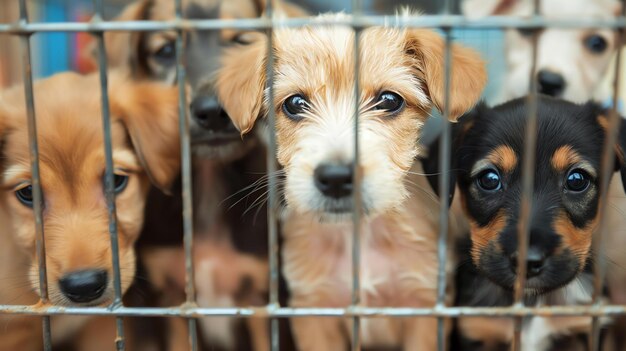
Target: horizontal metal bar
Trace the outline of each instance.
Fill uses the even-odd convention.
[[[136,317],[175,317],[192,318],[224,316],[245,318],[252,317],[269,317],[280,318],[313,316],[322,317],[464,317],[527,317],[531,316],[552,317],[579,316],[607,316],[626,315],[626,305],[607,305],[532,307],[446,307],[424,308],[386,308],[364,307],[357,306],[344,308],[299,308],[277,307],[270,305],[263,307],[235,308],[217,308],[179,307],[157,308],[123,307],[114,308],[102,307],[70,307],[52,306],[44,307],[40,306],[0,305],[0,314],[45,315],[90,315]]]
[[[105,21],[78,23],[74,22],[38,23],[22,23],[0,24],[0,33],[17,34],[27,34],[37,32],[91,32],[114,31],[155,31],[178,30],[207,30],[230,29],[266,29],[272,27],[295,27],[312,24],[320,25],[325,24],[344,25],[359,28],[374,26],[407,27],[421,28],[432,27],[450,27],[472,29],[522,28],[527,29],[548,27],[572,29],[579,28],[608,28],[613,29],[626,28],[626,17],[620,17],[608,20],[604,19],[549,19],[538,16],[530,18],[507,16],[497,16],[480,19],[469,19],[463,16],[455,15],[424,15],[422,16],[403,16],[397,18],[393,16],[361,16],[353,18],[320,20],[314,17],[277,19],[273,22],[266,18],[226,20],[218,19],[151,21]]]

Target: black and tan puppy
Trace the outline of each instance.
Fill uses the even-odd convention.
[[[592,238],[597,229],[600,210],[601,155],[607,131],[609,113],[593,103],[579,105],[539,95],[536,163],[527,265],[527,281],[525,289],[526,305],[569,305],[590,303],[592,293],[590,257]],[[521,170],[528,110],[527,100],[519,99],[491,108],[481,104],[461,119],[461,123],[455,126],[452,150],[452,184],[456,184],[461,207],[469,224],[469,245],[460,245],[460,259],[466,261],[457,272],[457,304],[467,306],[504,306],[512,304],[512,289],[515,282],[518,250],[517,233],[522,193]],[[591,325],[591,318],[583,317],[529,319],[524,325],[522,342],[524,350],[585,350],[585,336]],[[455,350],[494,350],[507,349],[513,334],[513,321],[505,319],[467,318],[459,320]],[[624,171],[623,149],[626,143],[626,129],[621,127],[614,170]],[[436,147],[425,164],[427,173],[437,173]]]

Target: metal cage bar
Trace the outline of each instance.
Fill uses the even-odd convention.
[[[361,189],[362,179],[362,169],[360,163],[359,124],[361,95],[360,88],[360,75],[361,63],[360,48],[361,28],[353,27],[354,33],[353,55],[354,59],[354,148],[353,175],[353,194],[352,198],[353,202],[352,221],[353,228],[352,235],[352,252],[351,250],[352,273],[351,308],[358,307],[361,303],[361,235],[362,199]],[[351,350],[356,351],[361,351],[361,321],[359,316],[352,317],[351,344]],[[352,13],[353,19],[358,19],[362,14],[361,0],[352,0]]]
[[[181,151],[181,171],[182,191],[183,213],[183,239],[185,262],[185,294],[186,296],[185,305],[189,307],[196,307],[196,297],[195,280],[193,256],[193,219],[192,176],[191,153],[189,124],[186,103],[187,99],[186,94],[185,42],[184,38],[186,33],[182,28],[176,31],[175,55],[176,53],[176,82],[178,89],[178,101],[179,131]],[[190,350],[194,351],[198,350],[197,324],[197,318],[187,318],[188,336]],[[175,0],[175,9],[176,21],[183,21],[182,6],[182,0]]]
[[[186,103],[184,37],[187,30],[250,29],[265,29],[268,34],[267,91],[270,103],[268,118],[270,126],[275,126],[273,78],[274,74],[273,31],[278,21],[272,17],[272,2],[268,1],[265,18],[228,20],[188,20],[183,18],[181,0],[176,0],[176,19],[168,21],[141,21],[115,22],[102,20],[102,0],[94,0],[96,15],[91,23],[58,22],[54,23],[29,23],[25,0],[20,0],[20,19],[18,23],[0,24],[0,34],[20,35],[24,59],[24,85],[28,121],[39,273],[39,292],[43,306],[0,305],[0,313],[42,316],[44,346],[47,351],[51,348],[50,315],[90,315],[115,316],[117,331],[116,346],[118,350],[124,350],[123,317],[182,317],[188,319],[190,348],[195,351],[197,347],[196,318],[218,316],[271,318],[271,350],[279,350],[278,318],[313,316],[352,318],[352,350],[360,350],[360,318],[379,317],[438,317],[438,350],[445,350],[444,318],[467,316],[513,317],[517,328],[512,348],[520,351],[522,319],[528,317],[589,316],[593,317],[593,331],[590,342],[594,351],[599,348],[599,316],[626,315],[626,305],[603,305],[600,300],[604,274],[602,237],[607,230],[605,215],[600,216],[600,234],[594,241],[595,266],[593,304],[589,306],[526,307],[523,303],[527,249],[534,177],[534,157],[536,145],[537,111],[536,84],[530,77],[529,113],[523,161],[523,193],[518,232],[518,277],[515,288],[515,302],[513,306],[489,308],[475,307],[445,307],[445,272],[448,229],[447,209],[448,177],[443,177],[440,186],[442,197],[439,220],[437,304],[432,308],[373,308],[360,306],[360,242],[359,225],[361,216],[359,146],[360,54],[359,41],[361,29],[381,25],[418,28],[442,28],[445,35],[445,66],[444,127],[440,146],[445,156],[450,153],[449,107],[451,28],[498,29],[523,28],[534,30],[531,74],[535,71],[537,56],[537,30],[544,28],[607,28],[619,30],[622,38],[626,27],[626,12],[614,20],[585,19],[563,20],[545,19],[538,14],[540,0],[534,0],[535,12],[531,18],[500,16],[474,20],[451,14],[451,0],[446,0],[443,14],[430,16],[404,16],[390,21],[390,16],[367,16],[362,14],[360,0],[353,0],[353,17],[346,20],[314,21],[315,25],[330,24],[351,26],[354,30],[355,75],[354,79],[355,105],[354,120],[355,136],[353,240],[352,256],[353,280],[351,305],[344,308],[292,308],[280,306],[278,292],[278,191],[275,129],[271,129],[267,158],[269,190],[268,220],[269,228],[270,293],[268,305],[256,308],[201,308],[196,306],[193,266],[193,241],[190,138]],[[113,170],[104,31],[158,31],[175,30],[177,34],[176,45],[177,81],[179,92],[179,119],[182,165],[186,303],[182,306],[167,308],[135,308],[123,306],[122,301],[113,179]],[[64,307],[48,305],[44,233],[42,214],[43,197],[40,183],[35,112],[30,50],[30,36],[37,32],[89,32],[95,34],[98,40],[105,155],[106,159],[105,191],[109,213],[114,278],[115,300],[109,307]],[[602,159],[601,208],[606,208],[611,163],[620,119],[616,110],[621,68],[618,51],[610,125]],[[280,19],[281,26],[295,27],[314,23],[310,19]],[[443,157],[439,171],[444,175],[450,171],[449,159]]]
[[[119,244],[117,219],[115,198],[114,171],[112,148],[110,109],[108,91],[107,60],[104,36],[104,32],[95,32],[98,48],[98,66],[100,82],[102,121],[104,142],[105,160],[104,190],[108,213],[109,228],[112,258],[113,278],[113,283],[115,296],[109,308],[114,310],[120,306],[123,306],[120,268],[119,259]],[[121,351],[125,350],[125,343],[123,321],[122,317],[116,316],[116,338],[115,340],[116,350]],[[94,0],[95,15],[92,21],[96,22],[102,19],[104,9],[102,0]]]
[[[33,200],[33,208],[35,220],[36,242],[36,254],[38,265],[38,272],[39,294],[42,306],[49,305],[47,271],[45,241],[42,210],[43,212],[43,195],[41,184],[39,162],[39,154],[37,132],[32,71],[32,66],[30,42],[30,34],[24,34],[20,37],[23,56],[23,72],[24,88],[27,117],[31,172],[32,172],[31,181]],[[43,342],[44,350],[48,351],[52,349],[51,334],[50,316],[42,315],[42,324]],[[20,0],[19,4],[20,16],[20,23],[27,24],[29,19],[25,0]]]
[[[534,30],[531,39],[531,67],[529,72],[530,92],[527,98],[527,117],[522,160],[522,195],[520,201],[519,223],[517,227],[517,256],[516,279],[514,285],[514,295],[513,308],[520,308],[524,306],[524,302],[527,268],[527,259],[530,236],[530,224],[533,202],[533,192],[535,177],[535,166],[538,116],[537,91],[537,85],[534,78],[537,62],[538,30]],[[516,351],[522,350],[522,339],[523,317],[515,317],[514,325],[513,341],[511,345],[511,350]],[[533,17],[539,16],[541,0],[533,0]]]
[[[446,270],[448,238],[449,224],[449,207],[450,177],[446,176],[450,173],[450,158],[446,156],[451,154],[451,135],[449,119],[450,113],[450,97],[451,75],[452,69],[451,50],[452,40],[450,27],[442,27],[445,38],[444,63],[444,101],[442,115],[442,128],[439,147],[443,156],[440,161],[440,165],[439,172],[441,175],[439,187],[440,200],[439,219],[438,248],[437,300],[435,308],[444,308],[445,306],[447,275]],[[437,317],[437,347],[438,351],[442,351],[446,350],[445,317]],[[452,13],[452,0],[444,1],[443,14],[448,15]]]
[[[613,86],[612,106],[609,115],[609,123],[608,132],[603,149],[601,164],[602,177],[600,181],[600,204],[599,202],[600,217],[599,230],[594,237],[593,244],[593,254],[594,272],[592,305],[601,306],[606,272],[606,261],[604,258],[605,247],[603,238],[607,235],[608,227],[607,215],[605,209],[607,208],[610,183],[612,176],[615,159],[615,150],[614,146],[618,140],[619,131],[622,120],[617,111],[618,105],[618,99],[620,88],[620,80],[622,69],[621,54],[622,56],[621,48],[618,48],[616,56],[615,71],[615,75],[612,86]],[[601,345],[600,331],[601,327],[598,315],[592,318],[592,329],[591,336],[589,340],[589,349],[593,351],[600,350]],[[624,39],[624,28],[618,31],[616,43],[622,43]],[[626,1],[622,1],[622,16],[626,16]]]
[[[279,254],[278,221],[277,214],[279,210],[278,177],[276,129],[275,131],[276,119],[276,115],[274,107],[275,100],[274,91],[274,49],[273,0],[268,0],[266,6],[265,13],[266,19],[271,25],[267,29],[267,60],[266,64],[267,92],[269,104],[268,111],[268,121],[270,128],[266,162],[268,175],[268,206],[267,210],[268,222],[268,251],[270,273],[269,278],[269,301],[268,308],[275,309],[280,309],[279,292]],[[270,346],[272,351],[277,351],[280,349],[279,320],[276,318],[270,318]]]
[[[540,16],[528,18],[524,18],[512,16],[495,16],[482,19],[471,19],[458,15],[441,15],[403,16],[397,19],[390,16],[372,16],[365,15],[350,19],[319,20],[314,22],[308,18],[294,18],[280,19],[280,25],[286,27],[298,27],[310,24],[326,24],[351,26],[361,28],[376,26],[391,26],[402,27],[425,28],[450,27],[462,29],[511,29],[515,28],[534,29],[547,27],[568,29],[583,28],[608,28],[613,29],[626,28],[626,18],[622,17],[610,20],[590,19],[548,19]],[[191,20],[191,19],[160,21],[104,21],[97,23],[58,22],[52,23],[22,23],[0,24],[0,33],[21,34],[27,34],[37,32],[91,32],[114,31],[157,31],[178,30],[257,29],[269,29],[275,21],[271,21],[266,18],[252,19],[223,20],[217,19]]]

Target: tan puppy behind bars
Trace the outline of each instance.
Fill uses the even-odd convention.
[[[260,192],[249,195],[241,190],[261,182],[265,176],[265,149],[258,139],[250,137],[242,140],[237,129],[216,99],[214,74],[220,65],[219,59],[222,51],[237,44],[246,44],[254,34],[240,29],[225,28],[218,30],[185,32],[185,64],[189,101],[190,132],[193,157],[194,249],[197,302],[201,307],[223,307],[263,305],[267,299],[267,226],[265,219],[263,206],[249,210],[247,206],[260,196]],[[141,302],[141,306],[151,303],[160,306],[177,305],[184,302],[184,283],[183,276],[177,275],[184,267],[182,240],[182,207],[181,190],[179,185],[170,197],[153,190],[149,196],[143,233],[137,246],[141,262],[146,265],[149,281],[156,292],[154,302]],[[107,32],[105,35],[109,65],[128,69],[135,80],[158,80],[174,84],[176,80],[176,31],[153,32]],[[269,346],[266,318],[239,319],[227,317],[199,318],[203,343],[206,348],[219,347],[226,349],[245,348],[249,338],[255,350],[264,350]],[[260,17],[265,10],[266,0],[183,0],[182,5],[182,17],[190,19],[247,19]],[[166,21],[175,19],[175,3],[170,0],[139,0],[128,5],[115,19],[121,21]],[[284,11],[289,17],[305,15],[301,8],[285,1],[273,1],[273,12]],[[187,325],[184,319],[152,318],[158,322],[173,325],[168,329],[177,330],[175,323],[181,323],[183,330]],[[172,335],[161,339],[173,340],[178,339]],[[242,324],[248,325],[249,333],[242,328]],[[242,333],[251,337],[241,337]]]
[[[48,289],[51,304],[62,306],[106,306],[114,300],[113,275],[107,206],[103,188],[105,164],[98,75],[82,76],[71,73],[63,73],[36,83],[34,88],[39,147],[40,175],[43,197],[43,225],[45,236]],[[152,83],[133,83],[122,76],[111,73],[109,83],[113,156],[122,290],[128,289],[135,275],[134,243],[142,226],[143,210],[150,183],[167,190],[179,169],[179,142],[177,126],[177,89]],[[23,87],[15,87],[0,94],[1,175],[0,216],[3,220],[0,230],[1,250],[0,280],[4,283],[0,293],[0,304],[36,304],[39,298],[38,265],[35,248],[36,238],[26,114]],[[42,350],[41,323],[40,318],[4,315],[0,319],[0,350]],[[85,317],[61,316],[52,318],[53,342],[59,342],[71,335],[85,322]]]
[[[354,31],[348,27],[319,24],[297,29],[275,29],[275,104],[269,107],[264,92],[268,84],[265,77],[266,41],[261,40],[246,47],[238,47],[225,55],[223,69],[218,72],[218,96],[243,135],[271,108],[276,110],[278,161],[284,169],[283,189],[286,206],[283,215],[283,269],[290,291],[290,305],[297,307],[344,307],[350,304],[351,281],[352,189],[354,153]],[[365,214],[361,223],[362,305],[374,307],[391,306],[433,307],[436,301],[437,263],[438,201],[429,190],[420,165],[413,161],[420,151],[418,141],[422,127],[432,106],[442,109],[444,96],[444,41],[432,30],[376,27],[363,30],[360,42],[360,159],[362,207]],[[378,318],[362,320],[363,346],[401,346],[409,350],[433,350],[436,346],[436,318],[385,319]],[[450,110],[453,121],[476,102],[486,82],[484,62],[471,50],[453,44]],[[349,340],[349,319],[298,317],[291,321],[297,344],[301,350],[342,350]],[[346,14],[320,15],[321,20],[350,19]]]

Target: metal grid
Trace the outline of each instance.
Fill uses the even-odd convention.
[[[36,306],[0,305],[0,314],[21,314],[42,316],[44,350],[51,350],[50,315],[107,315],[116,317],[117,336],[115,342],[116,350],[124,350],[123,317],[182,317],[188,320],[190,350],[197,350],[198,343],[195,318],[216,316],[271,318],[271,350],[278,350],[278,318],[296,318],[304,316],[349,317],[353,319],[352,350],[360,350],[360,318],[375,317],[412,317],[429,316],[438,318],[438,350],[446,350],[443,326],[444,318],[470,316],[512,317],[516,321],[512,350],[520,350],[522,320],[529,316],[593,316],[592,350],[599,350],[599,316],[626,315],[626,305],[603,305],[600,299],[605,267],[598,258],[603,252],[602,238],[607,230],[605,215],[600,214],[600,233],[594,237],[594,255],[595,263],[593,304],[588,306],[525,307],[522,300],[529,232],[528,219],[531,211],[537,120],[536,83],[530,78],[529,115],[523,166],[523,192],[518,235],[519,249],[514,304],[509,307],[445,307],[446,274],[445,269],[448,228],[448,209],[446,200],[440,203],[437,302],[433,308],[372,308],[359,305],[360,280],[359,223],[361,215],[359,178],[358,108],[354,110],[355,118],[354,226],[352,255],[353,269],[352,304],[345,308],[292,308],[280,306],[278,299],[278,227],[276,211],[279,202],[275,177],[269,177],[269,204],[268,209],[269,231],[270,289],[268,306],[252,308],[203,308],[196,306],[192,254],[193,241],[191,183],[191,160],[189,126],[186,105],[184,35],[189,30],[249,29],[265,30],[268,37],[267,81],[273,82],[272,32],[278,22],[272,17],[272,2],[268,1],[265,18],[229,20],[187,20],[182,17],[182,0],[175,0],[176,18],[170,21],[141,21],[113,22],[103,21],[103,0],[94,0],[95,16],[90,23],[29,23],[25,0],[20,0],[20,20],[14,24],[0,24],[0,33],[20,36],[24,63],[23,74],[28,123],[36,233],[36,251],[38,260],[41,304]],[[179,89],[179,124],[181,141],[186,302],[179,307],[161,308],[145,308],[125,307],[122,302],[113,178],[109,101],[107,91],[107,66],[103,33],[107,31],[158,31],[173,30],[177,32],[176,48],[177,82]],[[40,179],[30,46],[31,35],[38,32],[90,32],[97,38],[106,167],[105,178],[105,193],[108,206],[114,277],[115,299],[109,307],[63,307],[50,305],[48,297]],[[446,0],[443,13],[439,15],[395,18],[391,22],[387,16],[364,16],[359,0],[352,0],[353,15],[350,19],[320,22],[316,23],[352,26],[355,32],[355,93],[358,107],[359,86],[359,38],[361,31],[367,27],[392,24],[399,27],[440,28],[445,35],[445,78],[444,117],[449,114],[451,29],[499,29],[522,28],[533,31],[532,42],[533,50],[531,76],[536,64],[537,39],[538,31],[546,27],[571,28],[606,28],[618,30],[619,42],[623,40],[626,27],[626,5],[621,16],[612,20],[577,19],[565,20],[548,20],[539,15],[540,0],[534,0],[534,15],[527,18],[501,16],[475,20],[452,14],[452,0]],[[621,72],[620,52],[618,49],[613,86],[613,107],[610,114],[609,134],[605,143],[602,162],[601,197],[600,209],[606,208],[611,169],[620,118],[616,110]],[[276,135],[271,131],[267,159],[268,173],[276,172]],[[444,156],[450,153],[450,130],[447,118],[442,118],[443,129],[440,147]],[[310,24],[310,19],[281,19],[280,26],[300,26]],[[441,198],[448,199],[449,179],[443,176],[440,186]],[[450,170],[450,160],[443,156],[439,171],[446,175]],[[274,110],[270,108],[268,118],[271,126],[275,120]],[[268,85],[270,101],[274,98],[273,83]]]

